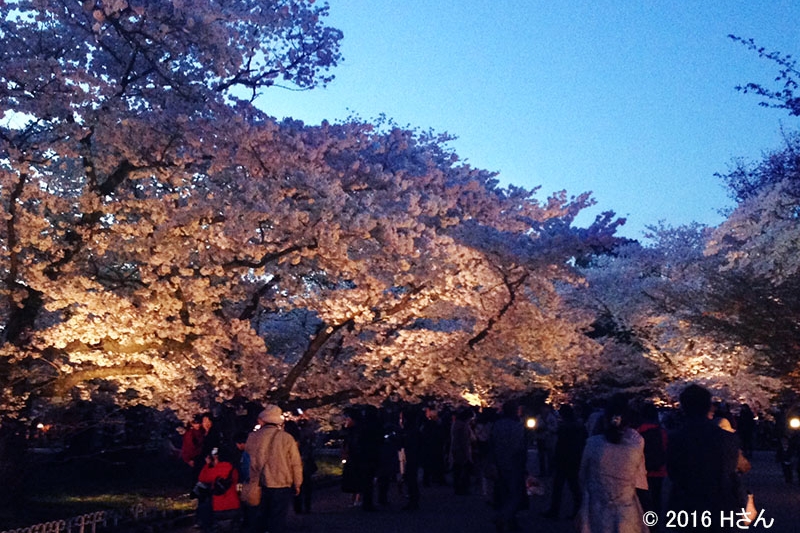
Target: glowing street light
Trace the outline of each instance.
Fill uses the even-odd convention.
[[[535,418],[531,417],[526,419],[526,427],[529,429],[535,429],[537,423]]]
[[[792,429],[800,429],[800,417],[792,417],[789,421],[789,427]]]

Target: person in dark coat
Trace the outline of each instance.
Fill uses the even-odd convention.
[[[490,498],[493,491],[493,480],[492,475],[494,468],[491,462],[490,451],[490,439],[492,426],[497,416],[497,412],[492,409],[483,409],[476,417],[474,432],[476,440],[474,450],[474,463],[480,485],[481,495],[485,498]]]
[[[314,422],[306,418],[301,418],[298,422],[299,435],[298,438],[298,446],[302,461],[303,467],[303,483],[299,494],[295,497],[294,504],[294,508],[297,513],[303,512],[307,513],[311,513],[313,491],[314,487],[314,475],[318,469],[316,461],[315,453],[317,434]]]
[[[314,456],[315,434],[313,427],[308,419],[304,418],[296,420],[286,420],[284,423],[284,430],[294,438],[297,444],[301,457],[303,468],[303,482],[300,489],[300,493],[296,495],[293,500],[293,508],[296,514],[311,513],[311,508],[313,489],[313,475],[318,470]]]
[[[222,450],[222,435],[210,412],[200,414],[201,426],[201,430],[203,435],[200,447],[200,451],[193,461],[194,466],[193,475],[196,482],[200,472],[206,463],[206,458],[211,455],[212,450]]]
[[[462,408],[456,414],[451,429],[450,462],[452,466],[454,493],[458,495],[468,495],[470,491],[470,483],[473,464],[473,442],[475,438],[470,425],[473,415],[472,411],[467,408]]]
[[[346,428],[344,452],[345,460],[343,471],[342,487],[344,491],[356,494],[354,503],[359,503],[364,511],[374,511],[374,482],[378,468],[382,437],[381,426],[377,410],[371,406],[363,406],[355,409],[349,409],[346,413]]]
[[[201,453],[196,462],[201,462],[201,469],[205,464],[207,456],[210,456],[212,449],[223,450],[223,441],[222,434],[211,413],[207,412],[201,415],[201,424],[204,436],[202,440]]]
[[[779,442],[776,454],[776,461],[780,464],[785,481],[787,484],[791,484],[793,477],[792,466],[793,456],[795,455],[789,439],[785,436],[782,436]]]
[[[343,432],[344,434],[342,452],[342,481],[341,485],[342,491],[353,495],[353,505],[360,504],[362,488],[361,471],[363,470],[359,463],[362,461],[361,450],[363,446],[362,439],[362,433],[359,427],[359,417],[356,409],[352,408],[345,410],[344,415],[345,418]]]
[[[383,429],[383,438],[380,449],[379,462],[376,479],[377,479],[378,499],[379,504],[385,506],[389,504],[389,490],[393,482],[397,480],[400,471],[399,452],[402,446],[400,430],[396,423],[387,420],[384,424]]]
[[[420,411],[414,407],[408,407],[402,411],[400,420],[402,453],[401,472],[409,500],[402,510],[413,511],[419,509],[420,498],[419,477],[419,471],[421,467],[421,458],[420,443],[421,439],[420,430]]]
[[[422,454],[423,483],[426,487],[432,484],[445,485],[445,453],[448,429],[443,423],[436,408],[428,407],[425,410],[425,419],[422,424],[420,445]]]
[[[745,457],[749,460],[752,460],[756,430],[756,426],[755,415],[748,404],[741,404],[740,411],[736,421],[737,424],[735,429],[741,440],[741,448]]]
[[[573,509],[572,516],[576,516],[581,504],[581,491],[578,480],[582,454],[588,434],[584,425],[577,417],[571,405],[565,404],[560,407],[559,413],[561,420],[558,426],[554,457],[554,467],[555,471],[552,498],[550,507],[543,515],[548,518],[558,518],[560,510],[564,485],[567,484],[572,495]]]
[[[680,405],[685,417],[684,426],[669,434],[667,450],[667,471],[671,482],[668,509],[690,512],[696,511],[698,516],[708,510],[713,518],[738,512],[745,507],[746,501],[736,470],[739,451],[739,444],[737,436],[720,428],[709,417],[712,407],[711,392],[695,383],[686,387],[680,394]],[[721,524],[715,519],[712,528]]]
[[[503,406],[501,418],[494,423],[490,439],[490,454],[497,473],[497,478],[495,482],[496,528],[498,532],[510,531],[518,527],[515,517],[522,504],[526,489],[525,485],[527,454],[527,450],[524,426],[519,418],[518,405],[514,402],[506,402]]]

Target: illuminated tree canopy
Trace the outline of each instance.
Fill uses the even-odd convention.
[[[305,1],[118,0],[22,0],[6,3],[0,26],[0,190],[4,220],[0,230],[2,412],[7,416],[30,416],[54,403],[110,391],[121,401],[184,410],[205,398],[246,398],[313,405],[371,396],[459,395],[466,390],[491,395],[536,384],[563,388],[587,379],[584,369],[596,364],[597,344],[584,335],[593,315],[564,302],[561,287],[581,281],[572,266],[577,258],[611,246],[618,220],[604,214],[589,228],[573,228],[572,220],[592,199],[558,193],[542,203],[529,190],[499,186],[493,174],[467,166],[447,146],[447,136],[358,121],[310,126],[290,120],[278,122],[251,104],[253,96],[275,84],[307,89],[327,83],[339,57],[340,32],[323,24],[327,9]]]
[[[768,407],[774,395],[791,383],[785,379],[786,372],[775,367],[777,353],[759,344],[770,333],[752,335],[753,330],[765,325],[758,316],[765,310],[756,306],[756,298],[764,296],[763,286],[726,271],[719,257],[708,252],[712,229],[696,224],[674,228],[663,224],[650,229],[651,242],[647,247],[633,242],[615,249],[613,253],[597,257],[592,264],[583,269],[587,284],[573,290],[575,303],[594,310],[597,317],[591,336],[602,345],[602,366],[595,379],[595,387],[607,380],[607,387],[640,392],[658,397],[675,399],[683,386],[690,382],[700,382],[710,387],[723,399],[734,402],[745,400],[761,408]]]
[[[738,206],[718,228],[654,226],[649,246],[613,237],[620,220],[605,212],[588,229],[573,226],[576,215],[594,202],[588,194],[537,199],[538,190],[500,186],[494,174],[467,165],[448,147],[449,135],[397,127],[390,121],[305,124],[292,120],[278,121],[252,103],[262,91],[278,86],[309,90],[327,84],[340,60],[341,32],[324,24],[327,7],[300,0],[140,0],[0,0],[0,196],[3,218],[0,229],[0,415],[27,419],[55,405],[104,394],[123,404],[141,404],[184,412],[211,401],[239,398],[309,407],[346,401],[427,396],[486,398],[539,387],[556,392],[622,389],[649,393],[691,380],[704,380],[737,396],[766,398],[791,381],[797,370],[797,141],[756,166],[739,168],[725,177]],[[791,80],[794,65],[780,56]]]
[[[733,401],[746,400],[766,408],[783,388],[798,390],[800,371],[800,302],[797,297],[800,284],[800,188],[800,143],[797,132],[785,134],[785,146],[754,162],[736,161],[728,173],[719,175],[735,203],[723,223],[713,229],[695,224],[676,228],[663,223],[649,228],[649,244],[629,243],[593,257],[581,271],[587,283],[569,291],[575,305],[592,309],[597,317],[590,334],[602,347],[602,366],[597,380],[632,390],[675,394],[685,382],[700,381],[712,387],[720,396]],[[791,56],[759,48],[753,41],[730,36],[778,67],[775,90],[756,82],[737,87],[743,93],[754,93],[765,99],[760,105],[788,110],[789,115],[798,116],[796,63]]]

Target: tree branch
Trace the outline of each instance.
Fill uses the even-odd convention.
[[[255,291],[247,305],[240,314],[239,319],[242,320],[248,320],[252,318],[258,308],[261,297],[280,282],[280,276],[275,275],[269,282],[265,283]]]
[[[323,324],[319,327],[313,339],[299,360],[286,376],[279,387],[270,395],[277,402],[285,402],[289,397],[290,393],[297,381],[308,368],[319,351],[323,348],[330,338],[344,328],[353,325],[353,319],[349,319],[334,326],[330,326]]]
[[[346,389],[335,393],[309,398],[302,398],[285,401],[282,405],[286,410],[305,409],[333,405],[352,399],[361,397],[368,396],[364,391],[357,389]]]
[[[146,375],[153,372],[152,365],[141,363],[123,365],[122,366],[106,367],[99,367],[77,371],[57,379],[53,385],[53,389],[56,395],[62,395],[70,390],[75,386],[81,383],[95,379],[103,379],[119,377]]]
[[[485,328],[467,342],[470,349],[474,349],[476,345],[486,338],[494,327],[508,311],[512,306],[516,299],[516,291],[525,281],[530,273],[526,272],[518,279],[512,282],[508,279],[507,275],[503,274],[503,281],[509,293],[508,301],[503,305],[496,315],[490,318]]]
[[[226,268],[234,267],[257,268],[261,268],[272,262],[285,256],[305,249],[316,249],[318,243],[314,242],[306,246],[300,244],[291,246],[285,249],[274,252],[269,254],[265,254],[260,260],[256,261],[244,259],[235,259],[223,265]]]

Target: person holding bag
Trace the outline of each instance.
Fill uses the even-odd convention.
[[[249,504],[257,508],[254,518],[251,522],[251,533],[262,533],[267,530],[271,533],[281,533],[285,531],[287,514],[294,497],[299,494],[302,485],[303,473],[302,461],[296,440],[283,429],[283,412],[278,406],[268,405],[258,417],[262,427],[249,436],[245,445],[245,450],[250,457],[250,481],[243,489]],[[257,483],[258,488],[253,487]]]

